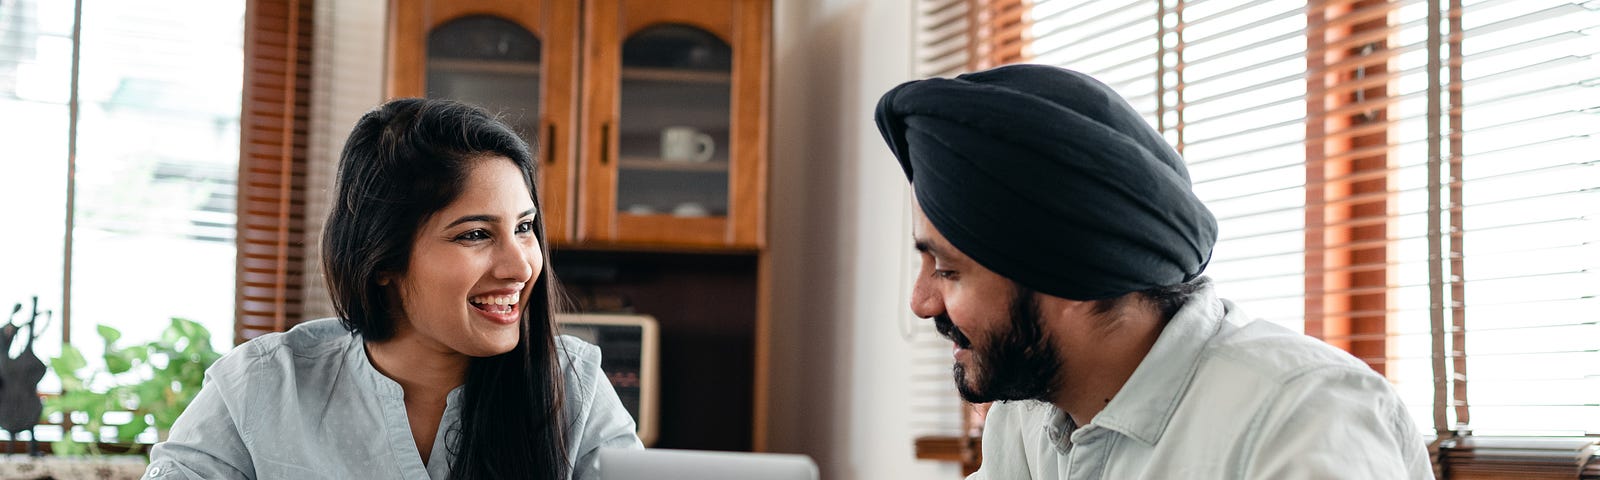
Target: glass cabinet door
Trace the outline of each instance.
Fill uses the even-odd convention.
[[[426,97],[451,99],[479,105],[498,115],[535,146],[540,114],[539,101],[541,42],[534,34],[511,21],[494,16],[476,15],[448,21],[428,33],[424,88]]]
[[[386,91],[389,98],[408,97],[446,98],[479,105],[500,116],[529,143],[537,163],[538,195],[547,238],[552,245],[563,245],[572,238],[576,185],[575,145],[578,98],[577,72],[581,15],[579,2],[526,0],[393,0]]]
[[[731,46],[710,33],[690,26],[668,24],[651,27],[632,35],[623,43],[619,101],[617,182],[615,207],[621,215],[642,216],[658,215],[684,218],[727,217],[729,198],[729,169]]]
[[[761,220],[764,210],[766,162],[767,3],[738,0],[609,0],[589,3],[591,23],[585,38],[593,55],[585,66],[585,188],[580,227],[584,241],[641,245],[756,249],[762,245]]]

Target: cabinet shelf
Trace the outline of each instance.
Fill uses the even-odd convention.
[[[729,163],[725,161],[708,161],[702,162],[680,161],[670,161],[654,157],[622,157],[619,162],[619,167],[624,169],[637,170],[665,171],[682,172],[727,172],[729,168]]]
[[[477,73],[531,75],[538,75],[541,70],[540,64],[533,62],[513,62],[486,60],[437,58],[428,60],[428,65],[430,69],[455,73]]]
[[[684,83],[725,84],[731,84],[731,73],[727,72],[656,68],[624,67],[621,71],[621,77],[625,81],[679,82]]]

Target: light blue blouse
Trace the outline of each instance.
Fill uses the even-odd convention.
[[[463,387],[452,390],[426,466],[412,439],[400,385],[376,370],[369,361],[361,337],[345,331],[336,319],[323,319],[300,324],[286,333],[265,335],[243,344],[214,364],[207,372],[203,389],[174,425],[167,441],[154,446],[145,479],[263,479],[282,478],[447,479],[452,455],[446,441],[459,419]],[[633,421],[600,368],[600,349],[572,337],[560,336],[557,342],[565,383],[565,409],[572,477],[576,479],[597,479],[597,451],[603,447],[642,448]]]

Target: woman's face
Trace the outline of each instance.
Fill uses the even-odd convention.
[[[406,274],[393,278],[403,307],[402,318],[397,319],[395,340],[420,342],[424,347],[444,353],[457,353],[475,357],[492,356],[510,351],[518,343],[520,322],[532,294],[533,285],[544,267],[542,253],[535,232],[535,207],[519,169],[504,156],[486,156],[473,162],[459,198],[427,219],[416,234]]]

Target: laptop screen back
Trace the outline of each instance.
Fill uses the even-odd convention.
[[[802,455],[697,451],[654,449],[602,449],[599,454],[599,472],[602,480],[817,480],[819,475],[817,466],[810,458]]]

